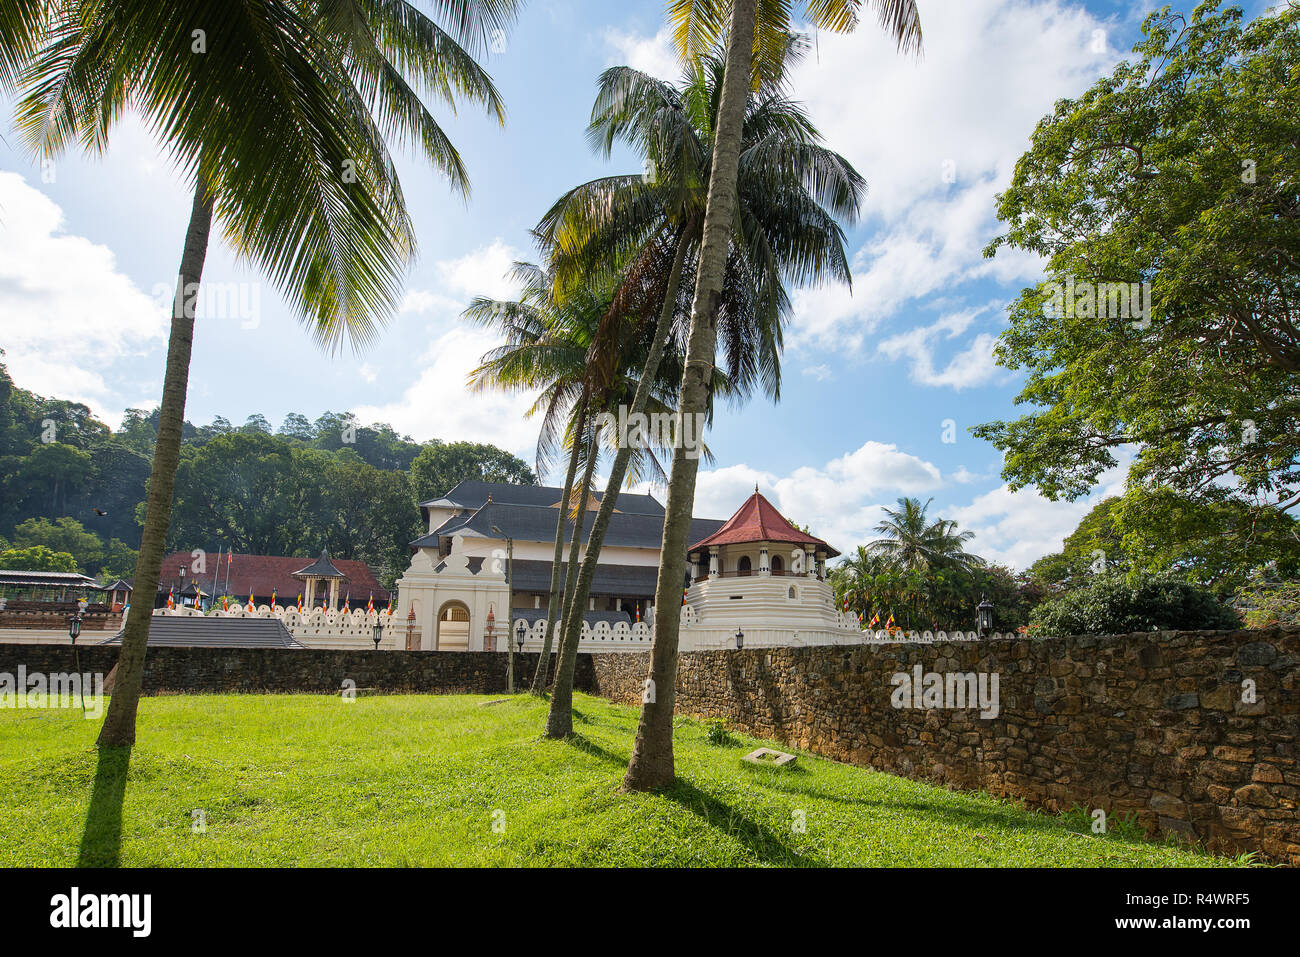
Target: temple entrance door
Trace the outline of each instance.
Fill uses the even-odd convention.
[[[435,649],[441,651],[468,651],[470,616],[467,606],[462,602],[453,600],[443,604],[439,611],[436,626],[436,638]]]

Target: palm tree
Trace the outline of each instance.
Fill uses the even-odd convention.
[[[738,171],[748,90],[772,71],[776,50],[785,50],[795,6],[789,3],[762,3],[762,24],[758,20],[756,0],[674,0],[668,12],[680,54],[695,63],[715,49],[726,31],[726,50],[724,79],[714,132],[710,177],[679,408],[684,416],[704,410],[716,346],[718,310],[736,216]],[[626,790],[645,790],[669,786],[673,780],[672,726],[680,614],[676,593],[684,577],[698,463],[679,449],[675,454],[668,489],[660,567],[656,587],[656,610],[649,679],[654,692],[642,709],[633,750],[623,785]],[[922,34],[915,0],[869,0],[885,28],[901,47],[919,49]],[[844,32],[855,28],[859,0],[809,0],[804,6],[807,19],[817,28]]]
[[[915,569],[928,572],[950,569],[970,571],[984,566],[984,559],[965,551],[965,544],[975,536],[971,531],[958,532],[956,521],[941,519],[929,521],[928,510],[933,498],[922,504],[917,498],[903,497],[898,499],[899,509],[884,509],[886,517],[874,527],[882,537],[873,541],[865,548],[870,556],[883,558],[889,565],[904,570]]]
[[[610,322],[611,315],[629,319],[639,307],[635,296],[625,293],[616,296],[607,282],[592,281],[563,298],[557,296],[553,274],[533,264],[516,263],[512,275],[522,286],[518,301],[498,301],[478,297],[464,313],[466,318],[505,333],[506,342],[488,353],[469,377],[472,389],[541,390],[528,415],[543,413],[536,460],[539,473],[550,471],[557,437],[562,433],[570,451],[557,522],[544,645],[533,683],[535,694],[545,690],[551,645],[557,618],[568,621],[577,575],[567,575],[562,596],[559,582],[566,531],[573,525],[568,568],[576,567],[601,438],[596,417],[601,408],[627,399],[628,390],[641,386],[623,371],[639,367],[644,345],[626,331],[642,328],[635,322]],[[670,363],[659,382],[645,384],[646,402],[655,413],[668,414],[680,365]],[[634,481],[649,473],[663,474],[651,448],[645,450],[633,462]],[[585,463],[582,476],[575,489],[578,464]]]
[[[726,356],[725,367],[736,399],[745,396],[757,382],[773,399],[779,398],[781,328],[790,308],[784,282],[816,282],[830,277],[850,281],[850,270],[837,217],[854,219],[866,184],[845,159],[820,145],[818,134],[800,108],[787,99],[778,75],[752,96],[743,127],[736,242],[730,250],[717,321]],[[654,174],[651,184],[638,176],[608,177],[571,190],[548,214],[538,232],[558,246],[560,259],[591,263],[594,250],[624,251],[650,235],[661,265],[670,262],[652,351],[640,379],[653,381],[675,313],[687,305],[678,298],[684,268],[698,261],[710,173],[711,141],[723,78],[723,62],[717,56],[705,58],[679,87],[624,66],[603,73],[588,136],[607,157],[618,140],[640,150]],[[625,442],[616,456],[579,577],[575,600],[584,606],[633,446]],[[571,687],[582,621],[566,618],[555,690],[548,715],[547,736],[559,737],[572,732]],[[787,64],[798,58],[804,46],[787,44]],[[643,411],[635,398],[630,414]],[[713,382],[707,398],[717,393]]]
[[[0,37],[40,37],[40,47],[23,56],[16,80],[24,93],[17,110],[17,127],[35,154],[52,157],[75,139],[96,153],[105,150],[113,123],[129,106],[141,110],[192,185],[194,197],[178,275],[158,428],[135,583],[139,597],[127,620],[112,699],[98,740],[101,746],[132,745],[153,594],[157,585],[180,447],[197,295],[214,218],[230,244],[270,277],[323,347],[365,346],[394,309],[415,242],[387,140],[414,143],[463,195],[469,189],[464,163],[416,92],[421,86],[448,103],[464,97],[504,121],[501,97],[473,56],[514,19],[518,0],[448,0],[438,6],[445,29],[407,4],[343,0],[328,5],[299,0],[259,0],[157,3],[153,0],[56,0],[40,6],[38,27],[15,27],[23,18],[0,14]],[[16,72],[4,54],[0,75]]]

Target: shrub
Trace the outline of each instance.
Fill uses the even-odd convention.
[[[1134,572],[1127,575],[1110,572],[1100,574],[1083,586],[1043,602],[1035,608],[1030,618],[1035,634],[1061,635],[1080,634],[1120,634],[1143,631],[1232,629],[1242,627],[1238,614],[1204,587],[1177,579],[1167,573]]]
[[[710,719],[706,724],[706,739],[709,744],[717,746],[728,746],[735,743],[735,739],[728,730],[724,721],[720,719]]]

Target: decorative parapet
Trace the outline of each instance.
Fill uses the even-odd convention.
[[[384,611],[371,611],[357,609],[347,612],[317,608],[300,613],[295,606],[270,606],[263,604],[250,611],[246,605],[234,606],[226,610],[210,610],[205,617],[244,618],[280,618],[292,637],[310,646],[334,647],[355,644],[359,647],[373,647],[373,628],[377,623],[383,626],[380,648],[405,648],[406,620],[400,620]],[[171,609],[163,608],[155,609],[153,614],[189,617],[204,617],[205,613],[189,606]]]
[[[579,652],[618,651],[645,651],[649,649],[653,636],[651,626],[644,622],[618,622],[612,625],[604,620],[593,625],[584,621],[581,628],[579,642]],[[544,645],[546,621],[540,618],[530,626],[525,618],[516,618],[512,627],[512,634],[517,634],[518,626],[521,621],[525,626],[525,639],[523,650],[527,652],[539,652]],[[558,651],[557,644],[562,634],[562,622],[556,622],[552,648]]]

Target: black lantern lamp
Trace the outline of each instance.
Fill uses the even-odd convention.
[[[383,625],[377,621],[372,627],[372,639],[375,646],[375,650],[379,650],[379,646],[383,636]]]
[[[735,636],[736,642],[736,649],[740,651],[743,647],[744,635],[742,630],[739,627]]]
[[[81,614],[75,614],[68,617],[68,631],[71,641],[74,646],[77,639],[80,633],[81,627]]]
[[[519,619],[516,624],[516,642],[520,653],[522,654],[522,650],[526,639],[526,624],[523,619]]]
[[[982,594],[981,601],[977,607],[977,631],[980,637],[984,637],[993,629],[993,604],[987,600],[986,596]]]

